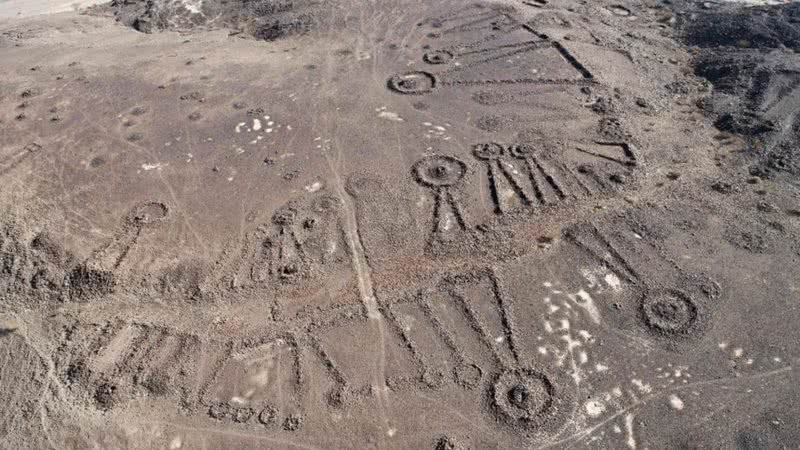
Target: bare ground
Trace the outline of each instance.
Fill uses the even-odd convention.
[[[720,90],[695,74],[696,52],[680,43],[680,14],[657,2],[542,2],[533,0],[477,4],[414,1],[325,3],[305,9],[315,19],[285,32],[286,15],[215,20],[206,9],[188,9],[145,34],[135,31],[127,11],[102,9],[94,15],[61,14],[0,22],[0,387],[6,400],[0,419],[4,448],[796,448],[800,443],[800,389],[797,384],[800,205],[796,177],[790,171],[763,172],[750,135],[717,129],[704,103]],[[779,94],[796,103],[793,83]]]

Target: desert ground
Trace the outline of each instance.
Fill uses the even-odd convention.
[[[0,436],[0,449],[117,449],[332,448],[427,449],[800,449],[800,60],[800,5],[782,2],[519,0],[465,2],[452,0],[120,0],[94,6],[12,0],[0,4]]]

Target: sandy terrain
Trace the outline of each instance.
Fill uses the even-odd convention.
[[[800,292],[800,190],[796,141],[800,133],[795,9],[786,6],[742,10],[716,2],[601,2],[526,0],[468,4],[458,1],[186,2],[116,3],[85,14],[70,13],[0,20],[0,371],[2,448],[468,448],[771,449],[800,447]],[[742,13],[754,21],[742,31]]]
[[[46,0],[5,0],[0,2],[0,19],[25,17],[38,15],[59,13],[79,10],[103,2],[96,0],[64,0],[60,1]]]

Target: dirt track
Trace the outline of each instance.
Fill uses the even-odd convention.
[[[2,448],[673,448],[796,448],[800,443],[800,388],[796,380],[800,338],[800,205],[795,158],[797,87],[791,42],[735,36],[739,50],[703,39],[697,30],[737,7],[688,4],[510,1],[478,4],[424,1],[360,2],[273,2],[242,12],[209,1],[144,10],[140,3],[0,22],[0,383],[6,406],[0,413]],[[793,31],[793,11],[767,8],[768,14]]]

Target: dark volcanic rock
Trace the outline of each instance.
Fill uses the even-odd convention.
[[[800,126],[796,113],[800,104],[800,54],[800,4],[756,7],[730,6],[689,14],[681,26],[685,43],[700,48],[694,63],[695,74],[709,80],[714,86],[713,94],[703,103],[707,112],[716,117],[715,124],[719,129],[743,136],[758,159],[756,165],[759,171],[768,174],[776,170],[800,176],[800,164],[797,143],[800,139]],[[677,7],[692,10],[692,5],[684,4]]]
[[[109,4],[98,8],[97,11],[109,11],[122,23],[144,33],[149,33],[166,30],[185,31],[195,29],[228,28],[238,30],[262,40],[274,40],[305,33],[317,26],[321,3],[315,0],[130,0],[112,0]]]
[[[705,48],[718,47],[732,47],[761,49],[786,47],[796,49],[800,46],[800,29],[798,25],[800,21],[800,4],[789,4],[784,6],[757,8],[749,8],[737,7],[719,9],[709,12],[699,14],[696,19],[688,23],[686,27],[686,38],[689,44]]]

